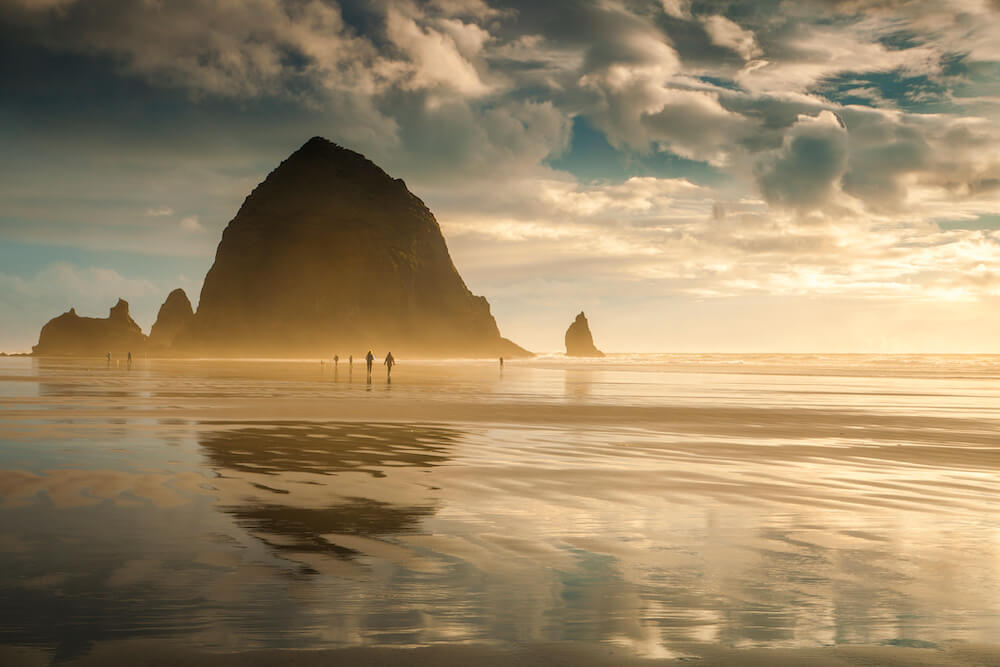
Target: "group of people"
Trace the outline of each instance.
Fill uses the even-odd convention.
[[[391,352],[388,352],[383,363],[387,369],[387,381],[391,382],[391,371],[396,362]],[[371,349],[369,350],[365,357],[368,381],[370,381],[373,369],[373,365],[375,357]],[[335,371],[339,368],[339,355],[334,355],[333,360],[335,367]],[[353,355],[349,355],[349,372],[353,374]]]

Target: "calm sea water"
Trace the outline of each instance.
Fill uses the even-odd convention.
[[[602,360],[570,361],[556,357],[508,363],[502,374],[494,362],[401,362],[388,385],[381,370],[368,384],[359,365],[300,362],[137,361],[131,371],[93,360],[0,359],[0,621],[0,643],[52,647],[64,656],[79,655],[96,641],[167,636],[210,649],[492,642],[574,641],[617,644],[648,656],[672,656],[689,641],[741,646],[808,646],[851,643],[996,642],[1000,623],[1000,357],[923,356],[623,355]]]

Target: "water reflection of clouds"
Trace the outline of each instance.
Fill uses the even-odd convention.
[[[893,448],[895,471],[871,460],[877,448],[859,443],[843,449],[841,462],[815,465],[815,456],[828,451],[823,442],[766,447],[734,440],[713,443],[711,457],[700,456],[707,445],[634,431],[623,441],[621,430],[492,428],[486,431],[445,431],[423,443],[409,438],[412,427],[391,426],[367,434],[356,425],[300,426],[289,429],[240,429],[234,437],[218,431],[203,442],[223,476],[238,471],[243,480],[294,480],[296,474],[336,475],[337,503],[322,504],[299,494],[299,487],[270,483],[225,510],[278,555],[305,564],[305,571],[333,578],[300,595],[312,605],[322,605],[323,592],[338,589],[330,581],[356,580],[358,634],[371,640],[437,641],[446,634],[473,638],[602,640],[628,646],[651,657],[671,654],[664,642],[719,641],[735,645],[796,645],[818,641],[883,641],[901,631],[926,632],[926,618],[947,618],[929,610],[949,601],[927,598],[901,544],[870,538],[885,531],[881,513],[894,510],[940,512],[947,499],[929,500],[908,459],[916,454],[908,448]],[[448,599],[464,616],[448,615],[428,600]],[[990,485],[974,476],[963,483],[980,494]],[[899,618],[922,616],[925,622],[901,625]],[[938,560],[918,567],[922,571],[938,569]],[[315,439],[330,441],[318,448],[307,445]],[[365,446],[365,439],[382,440],[378,447]],[[980,609],[994,604],[983,595]],[[274,495],[276,486],[292,493]],[[392,590],[390,599],[375,593]]]
[[[798,645],[829,641],[879,641],[949,629],[953,636],[981,639],[984,622],[960,618],[965,608],[986,616],[996,611],[998,530],[975,537],[956,529],[975,510],[996,505],[995,454],[970,446],[946,469],[947,448],[918,443],[882,448],[866,437],[761,439],[756,432],[739,437],[707,433],[692,439],[698,416],[671,430],[556,424],[535,427],[396,424],[297,421],[168,423],[145,445],[168,459],[189,442],[194,452],[180,471],[164,464],[152,471],[73,468],[0,473],[1,513],[17,541],[0,542],[0,586],[28,615],[0,614],[0,632],[49,642],[61,637],[145,636],[158,631],[217,646],[346,643],[425,643],[499,639],[509,641],[582,640],[612,642],[650,656],[669,656],[671,642],[716,641],[734,645]],[[72,619],[59,627],[44,627],[46,612]],[[931,574],[948,576],[948,589],[927,582]],[[130,421],[111,430],[141,428]]]

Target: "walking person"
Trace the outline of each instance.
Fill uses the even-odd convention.
[[[387,368],[387,382],[391,382],[391,370],[393,366],[396,362],[390,351],[385,358],[384,364]]]
[[[367,378],[370,383],[371,378],[373,362],[375,357],[370,349],[366,356]]]
[[[132,365],[132,353],[129,351],[127,355],[127,369],[131,371]]]
[[[110,352],[107,352],[106,356],[107,362],[107,367],[110,368],[111,358],[112,356]]]

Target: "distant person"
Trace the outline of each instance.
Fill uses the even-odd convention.
[[[337,355],[335,355],[333,359],[334,361],[335,366],[335,370],[337,369],[339,362],[339,356]]]
[[[112,356],[110,352],[107,352],[106,356],[107,362],[107,367],[110,368],[111,360]]]
[[[130,351],[129,351],[127,355],[127,367],[130,371],[132,367],[132,355]]]
[[[501,370],[503,369],[504,365],[504,358],[501,356],[499,359],[499,366]]]
[[[349,382],[352,378],[353,374],[353,355],[349,355]]]
[[[365,358],[367,367],[367,374],[370,379],[370,375],[371,377],[374,358],[375,358],[371,350],[369,350]]]
[[[387,368],[387,380],[391,382],[391,370],[393,366],[396,362],[390,351],[385,358],[384,364]]]

